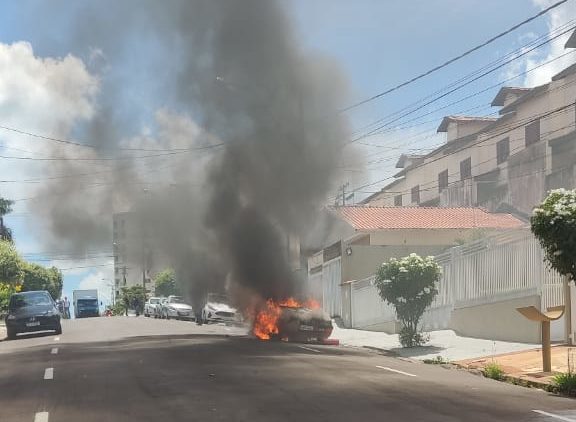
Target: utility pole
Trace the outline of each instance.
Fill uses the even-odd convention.
[[[345,182],[347,183],[342,184],[338,190],[340,192],[341,190],[341,194],[338,195],[336,201],[336,205],[338,205],[338,200],[341,196],[342,200],[342,206],[346,206],[346,188],[349,187],[349,182]]]

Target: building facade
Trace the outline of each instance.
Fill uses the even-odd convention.
[[[117,297],[122,287],[130,287],[138,285],[144,286],[149,294],[154,293],[153,280],[151,276],[154,269],[154,256],[149,238],[146,231],[135,214],[130,212],[122,212],[113,215],[113,243],[114,265],[114,277],[115,293]]]
[[[517,215],[528,217],[534,205],[541,201],[551,188],[576,188],[576,111],[575,107],[576,91],[576,63],[555,75],[550,82],[534,88],[502,87],[491,104],[499,109],[499,117],[455,116],[446,116],[438,128],[438,132],[446,133],[446,143],[426,155],[402,155],[396,166],[402,170],[395,174],[395,180],[380,191],[364,200],[363,204],[374,206],[479,206],[492,211],[513,212]]]

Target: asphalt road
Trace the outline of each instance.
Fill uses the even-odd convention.
[[[342,347],[263,342],[247,337],[243,329],[215,325],[198,327],[186,322],[119,317],[66,321],[61,336],[48,335],[0,342],[0,422],[87,422],[154,421],[166,422],[189,421],[244,421],[249,422],[292,421],[558,421],[576,421],[576,401],[551,395],[547,393],[497,382],[464,372],[402,360],[372,352]]]

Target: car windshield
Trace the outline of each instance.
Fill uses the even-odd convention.
[[[185,303],[183,299],[184,298],[178,297],[172,297],[169,299],[169,303],[185,304],[183,303]]]
[[[224,295],[218,294],[209,294],[208,297],[208,302],[211,303],[230,304],[230,301],[228,297]]]
[[[79,299],[77,303],[79,308],[96,307],[98,307],[98,300],[96,299]]]
[[[151,298],[149,301],[150,304],[156,304],[160,303],[160,300],[156,298]]]
[[[10,303],[10,309],[12,310],[26,307],[35,306],[49,306],[53,304],[52,300],[48,293],[42,292],[36,292],[38,293],[19,294],[12,296]]]

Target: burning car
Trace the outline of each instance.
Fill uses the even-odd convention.
[[[314,341],[323,342],[332,334],[333,326],[330,318],[319,306],[315,301],[309,301],[301,303],[291,298],[285,301],[275,302],[269,299],[258,311],[255,316],[253,324],[253,332],[255,336],[261,339],[266,340],[270,339],[277,340],[300,341],[305,342]]]

